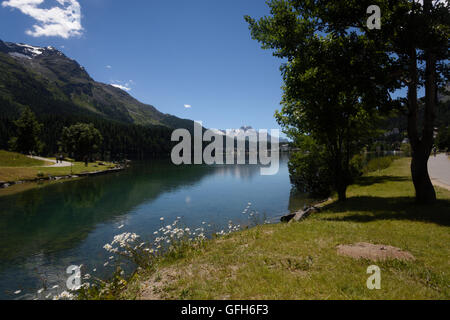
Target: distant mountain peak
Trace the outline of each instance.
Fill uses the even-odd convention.
[[[32,46],[24,43],[2,42],[0,39],[0,52],[6,53],[13,57],[17,58],[28,59],[33,59],[42,56],[48,56],[56,54],[64,57],[64,54],[58,50],[50,46],[46,47]]]
[[[254,130],[252,126],[242,126],[240,129],[244,131],[253,130]]]
[[[7,71],[3,74],[0,73],[0,101],[8,101],[8,104],[0,104],[0,113],[4,108],[11,112],[20,107],[27,105],[36,113],[69,114],[87,115],[104,119],[147,126],[162,126],[172,128],[193,128],[193,121],[162,113],[152,106],[140,102],[124,91],[108,85],[93,80],[85,69],[76,61],[68,57],[58,50],[51,46],[43,47],[20,43],[0,41],[0,69]]]

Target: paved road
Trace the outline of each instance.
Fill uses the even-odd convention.
[[[449,157],[445,154],[439,154],[435,157],[432,155],[429,160],[429,173],[432,179],[437,181],[450,187],[450,161]]]
[[[47,167],[70,167],[72,163],[64,161],[61,163],[57,163],[56,160],[49,159],[41,157],[35,156],[27,156],[30,158],[39,160],[53,163],[55,164],[48,166],[44,166]]]

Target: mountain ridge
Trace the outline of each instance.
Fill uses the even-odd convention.
[[[95,81],[77,61],[68,57],[62,52],[52,47],[39,47],[21,43],[5,42],[0,39],[0,67],[3,71],[0,75],[0,111],[10,114],[15,113],[24,106],[29,106],[36,114],[43,113],[65,114],[73,112],[79,114],[96,116],[106,119],[125,123],[149,126],[162,126],[172,128],[184,128],[191,129],[193,125],[193,120],[183,119],[159,111],[154,106],[142,103],[123,90],[108,84]]]

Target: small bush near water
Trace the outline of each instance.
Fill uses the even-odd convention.
[[[365,174],[382,170],[389,168],[394,161],[395,160],[399,158],[395,156],[385,156],[387,157],[375,158],[370,160],[363,169],[363,173]]]
[[[303,153],[299,152],[291,155],[289,166],[291,181],[299,191],[309,193],[311,196],[319,198],[326,198],[330,196],[333,190],[333,186],[332,173],[330,169],[330,165],[324,159],[323,150],[316,148],[307,153]],[[376,158],[368,160],[366,155],[362,154],[357,154],[351,160],[349,166],[349,174],[350,184],[356,179],[362,175],[388,168],[397,157],[391,156]]]

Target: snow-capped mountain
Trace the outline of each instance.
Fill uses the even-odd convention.
[[[3,42],[0,39],[0,52],[5,53],[12,57],[19,59],[23,59],[30,60],[37,58],[47,57],[55,55],[74,61],[67,57],[60,51],[50,46],[46,47],[39,47],[21,43]]]
[[[175,128],[193,128],[193,121],[179,118],[160,112],[153,106],[141,103],[123,90],[108,84],[96,82],[79,63],[53,47],[41,47],[20,43],[4,42],[0,40],[0,93],[0,113],[17,116],[18,111],[24,106],[28,106],[37,114],[74,115],[98,117],[121,122],[143,125],[154,125]]]
[[[255,130],[252,126],[243,126],[238,129],[218,130],[213,130],[215,133],[220,135],[227,136],[239,139],[245,139],[245,136],[251,134],[251,133],[255,133],[259,136],[259,130]],[[267,138],[269,142],[271,140],[270,131],[269,129],[268,131],[268,136]],[[286,139],[280,138],[280,143],[288,142]]]

